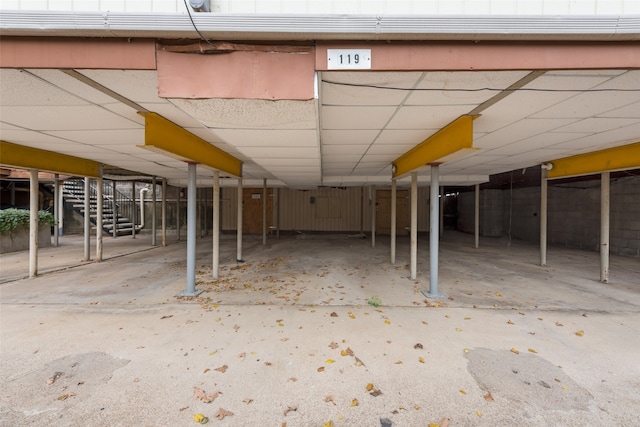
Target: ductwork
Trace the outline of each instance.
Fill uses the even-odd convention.
[[[256,40],[488,40],[526,40],[629,41],[640,40],[640,15],[396,15],[348,15],[196,13],[191,16],[201,34],[211,39]],[[64,36],[190,38],[200,38],[187,14],[132,13],[114,12],[73,12],[5,10],[0,12],[0,35],[5,36]]]

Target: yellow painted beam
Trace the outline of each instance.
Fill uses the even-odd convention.
[[[242,177],[242,161],[211,144],[161,116],[156,113],[141,113],[145,118],[145,143],[139,147],[164,154],[183,161],[198,163],[238,177]]]
[[[393,162],[393,178],[397,178],[406,174],[416,169],[431,163],[443,163],[451,160],[452,156],[457,156],[465,151],[473,149],[473,120],[479,116],[464,115],[458,118],[404,154]]]
[[[35,148],[20,145],[4,141],[0,141],[0,164],[19,168],[58,173],[70,175],[96,178],[100,177],[99,166],[98,162],[73,156]]]
[[[631,144],[597,151],[554,160],[546,163],[552,163],[552,168],[548,172],[548,178],[551,179],[593,174],[610,171],[640,168],[640,142]]]

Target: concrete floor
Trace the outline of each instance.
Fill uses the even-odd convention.
[[[170,239],[170,246],[150,248],[150,237],[105,239],[105,262],[82,264],[82,238],[65,236],[60,247],[40,250],[40,272],[52,271],[33,279],[21,279],[29,269],[26,252],[0,256],[1,390],[0,425],[115,426],[195,426],[193,414],[204,413],[213,425],[244,426],[321,426],[330,421],[336,426],[423,426],[432,423],[454,426],[638,426],[640,420],[640,259],[611,256],[610,284],[599,284],[599,254],[554,247],[548,249],[548,267],[539,267],[538,246],[500,239],[481,239],[481,249],[473,249],[473,236],[447,231],[441,241],[440,290],[448,299],[427,301],[420,292],[428,287],[428,239],[419,240],[418,281],[409,280],[409,240],[399,240],[396,265],[390,265],[388,239],[378,236],[376,248],[367,240],[338,235],[270,238],[266,246],[256,237],[246,236],[242,265],[235,262],[235,236],[223,235],[220,280],[211,279],[211,238],[198,239],[197,287],[206,291],[197,298],[175,298],[185,288],[186,244]],[[367,302],[380,301],[377,308]]]

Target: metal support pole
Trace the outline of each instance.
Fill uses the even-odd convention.
[[[445,195],[445,191],[444,186],[442,186],[438,189],[440,190],[439,205],[439,232],[440,236],[443,235],[444,231],[444,213]]]
[[[188,183],[187,206],[187,287],[185,291],[181,292],[178,296],[198,296],[203,290],[196,291],[195,286],[196,252],[196,239],[197,235],[196,230],[197,202],[196,163],[188,163]]]
[[[474,205],[474,225],[475,249],[479,248],[479,211],[480,213],[479,195],[480,193],[479,184],[475,184]]]
[[[135,239],[136,237],[136,193],[135,189],[136,185],[136,180],[132,181],[132,206],[131,213],[132,219],[131,217],[132,227],[132,238]]]
[[[90,178],[85,177],[84,182],[84,242],[84,252],[83,261],[90,261]]]
[[[360,189],[360,236],[364,237],[364,187],[361,186]]]
[[[277,211],[276,220],[276,238],[279,239],[280,235],[280,202],[281,192],[279,187],[276,192],[276,207]]]
[[[263,180],[263,200],[262,204],[263,212],[262,211],[263,217],[263,245],[267,245],[267,180],[265,177]]]
[[[60,236],[64,235],[63,234],[64,214],[64,198],[62,189],[62,187],[60,192],[59,190],[59,198],[57,202],[58,216],[58,221],[56,227],[56,233]]]
[[[396,219],[397,211],[397,200],[396,202],[397,189],[396,188],[397,184],[395,179],[392,179],[391,196],[391,222],[390,229],[391,251],[391,263],[395,265],[396,257],[396,226],[397,218]]]
[[[103,186],[102,171],[103,167],[101,163],[99,166],[99,175],[96,181],[97,194],[96,195],[96,262],[102,262],[103,258]]]
[[[116,181],[112,181],[112,226],[113,224],[112,231],[112,237],[115,238],[118,236],[118,215],[117,194]]]
[[[429,251],[430,255],[430,288],[429,292],[422,292],[425,296],[433,298],[443,298],[438,289],[438,266],[439,244],[439,203],[438,199],[439,179],[439,166],[436,164],[431,164],[430,208],[430,247]]]
[[[411,279],[416,281],[417,275],[417,213],[418,201],[417,176],[417,172],[411,172],[411,203],[410,236],[411,255],[410,259]]]
[[[182,189],[178,187],[178,196],[176,200],[177,207],[176,210],[176,223],[177,237],[177,241],[181,241],[181,211],[180,213],[181,205]]]
[[[608,283],[609,270],[610,236],[610,172],[602,172],[601,177],[601,219],[600,242],[600,253],[601,257],[600,264],[600,281],[603,283]]]
[[[55,247],[59,247],[59,240],[58,225],[60,220],[59,215],[59,207],[58,207],[60,196],[60,185],[59,174],[54,174],[54,203],[53,207],[54,213],[54,231],[53,235],[54,239],[53,243]]]
[[[243,195],[242,178],[238,178],[237,199],[238,197],[237,204],[237,253],[236,262],[244,262],[242,258],[242,244],[243,210]]]
[[[220,194],[219,175],[219,171],[214,171],[213,180],[213,222],[212,226],[213,242],[213,265],[212,269],[213,279],[217,279],[219,276],[219,261],[220,253],[219,255],[220,223]]]
[[[151,242],[152,246],[157,246],[156,237],[157,232],[156,219],[156,205],[157,193],[156,189],[157,185],[156,180],[155,175],[152,179],[152,220],[151,218],[152,224],[152,237]]]
[[[540,266],[547,266],[547,239],[548,231],[547,233],[548,215],[548,188],[547,171],[542,169],[541,174],[541,194],[540,217]]]
[[[39,219],[38,215],[39,205],[39,179],[37,170],[30,170],[30,210],[29,233],[29,277],[36,277],[38,274],[38,237]]]
[[[372,185],[371,190],[371,208],[372,212],[371,217],[371,247],[375,249],[376,237],[376,220],[377,208],[376,204],[377,200],[376,195],[376,187]]]
[[[167,183],[166,178],[162,178],[162,190],[161,213],[161,242],[163,247],[167,246],[166,245],[166,221],[167,197],[166,192],[167,194]]]

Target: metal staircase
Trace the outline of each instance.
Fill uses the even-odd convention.
[[[141,225],[134,225],[130,218],[136,213],[135,201],[116,190],[114,195],[114,187],[111,182],[107,182],[103,181],[103,215],[102,228],[104,232],[112,236],[117,236],[132,235],[135,229],[136,234],[141,230]],[[74,210],[84,217],[85,213],[85,187],[83,179],[71,179],[63,181],[62,192],[65,201],[72,205]],[[91,223],[96,227],[97,213],[97,190],[95,182],[91,182],[90,189],[90,210],[89,214]]]

